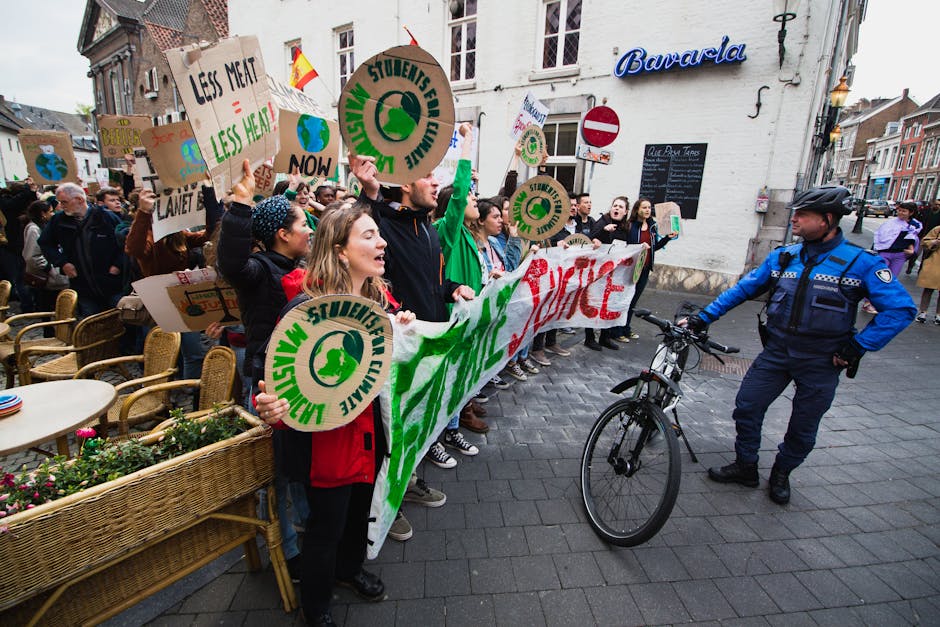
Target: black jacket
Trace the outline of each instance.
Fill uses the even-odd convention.
[[[579,213],[575,218],[575,233],[581,233],[588,237],[593,230],[596,220],[592,217],[588,215],[586,220],[583,220]]]
[[[623,241],[627,241],[628,237],[628,233],[624,228],[623,222],[617,224],[617,228],[612,231],[605,230],[605,227],[613,222],[609,214],[604,215],[595,222],[593,228],[588,236],[592,239],[597,239],[604,244],[611,244],[614,240]]]
[[[275,327],[280,313],[287,301],[281,282],[282,277],[297,266],[296,261],[273,251],[251,253],[253,241],[251,227],[252,207],[234,202],[231,208],[222,218],[218,249],[218,270],[229,283],[235,288],[246,337],[246,351],[243,369],[245,375],[252,376],[252,365],[255,354],[268,340]]]
[[[392,293],[403,309],[412,311],[418,319],[435,322],[448,321],[449,312],[446,306],[459,284],[445,278],[443,256],[437,231],[429,223],[427,209],[413,209],[396,204],[390,205],[381,199],[374,201],[364,196],[360,198],[372,204],[372,215],[379,226],[381,235],[388,243],[385,253],[385,279],[391,283]]]
[[[647,220],[648,229],[651,235],[651,244],[649,252],[649,268],[652,270],[655,258],[655,252],[668,244],[671,238],[659,236],[656,220],[650,216]],[[630,221],[628,224],[628,235],[627,244],[640,244],[641,224],[639,221]]]

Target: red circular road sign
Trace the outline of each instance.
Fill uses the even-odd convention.
[[[583,139],[589,144],[596,147],[604,147],[612,143],[618,135],[620,127],[618,114],[611,108],[606,106],[598,106],[589,110],[583,118],[581,132]]]

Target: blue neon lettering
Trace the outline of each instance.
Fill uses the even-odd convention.
[[[746,60],[745,48],[747,44],[730,44],[729,36],[723,36],[719,47],[708,47],[698,50],[690,50],[660,54],[648,55],[647,50],[641,47],[632,48],[619,57],[614,68],[614,76],[622,77],[669,70],[676,66],[683,68],[696,67],[711,61],[716,65],[720,65],[728,63],[740,63]]]

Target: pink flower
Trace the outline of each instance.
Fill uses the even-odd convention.
[[[97,434],[94,428],[88,427],[80,428],[75,431],[75,436],[85,439],[94,438]]]
[[[26,507],[27,510],[34,508],[35,508],[35,505],[33,504],[28,504]]]
[[[5,494],[0,494],[0,502],[4,502],[5,501],[9,498],[9,494],[7,493],[3,493]]]

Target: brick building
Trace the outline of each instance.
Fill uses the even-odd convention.
[[[896,200],[903,200],[911,198],[921,199],[926,177],[914,175],[921,161],[921,149],[924,145],[925,131],[925,126],[940,119],[940,93],[909,114],[901,118],[901,138],[898,158],[895,164],[893,176],[894,179],[889,197]]]
[[[925,124],[922,154],[915,172],[916,181],[923,181],[921,185],[916,183],[920,192],[915,198],[931,201],[940,197],[940,186],[938,182],[940,178],[940,121]]]

